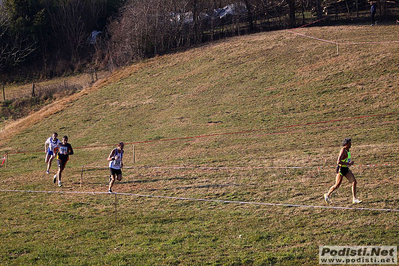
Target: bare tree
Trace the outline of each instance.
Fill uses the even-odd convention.
[[[120,11],[120,17],[113,21],[108,26],[108,31],[111,36],[108,46],[108,60],[111,69],[122,66],[130,62],[136,58],[141,58],[142,50],[142,40],[145,29],[145,24],[143,20],[144,15],[141,11],[145,12],[145,8],[140,7],[133,1]]]
[[[113,21],[108,26],[108,31],[111,36],[108,47],[109,61],[113,67],[118,67],[135,60],[148,56],[152,56],[163,52],[167,49],[169,49],[179,42],[177,38],[181,23],[180,19],[177,19],[177,11],[174,13],[170,10],[182,8],[178,4],[172,0],[167,1],[157,0],[139,1],[141,0],[132,0],[120,11],[120,17]]]
[[[253,4],[248,0],[244,0],[245,5],[247,10],[247,20],[249,28],[249,32],[253,32],[254,31],[253,18]]]
[[[295,16],[296,12],[296,0],[287,0],[289,9],[289,27],[294,28],[296,24],[296,20]]]
[[[50,13],[51,23],[57,40],[62,42],[63,49],[62,50],[69,53],[71,61],[74,65],[79,59],[79,50],[84,43],[87,35],[86,35],[83,17],[85,15],[81,12],[86,9],[84,9],[85,1],[71,0],[73,1],[61,1],[58,10]]]
[[[82,58],[80,54],[87,43],[87,39],[92,30],[93,31],[98,19],[104,11],[106,2],[105,0],[89,0],[85,1],[77,0],[60,0],[55,8],[47,5],[47,7],[55,40],[60,47],[59,53],[59,57],[69,57],[68,60],[74,65],[78,64],[81,58]],[[51,5],[51,0],[46,4]]]
[[[4,70],[6,69],[10,70],[14,67],[24,62],[37,48],[37,43],[33,41],[27,36],[22,36],[21,34],[12,32],[10,26],[10,22],[9,17],[6,11],[3,6],[0,6],[0,66],[0,70]]]
[[[7,60],[7,55],[6,57],[8,45],[4,40],[5,40],[5,36],[7,32],[9,29],[9,18],[7,14],[4,9],[3,5],[1,3],[0,10],[0,70],[4,68],[6,64]]]

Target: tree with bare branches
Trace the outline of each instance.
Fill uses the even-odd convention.
[[[37,43],[33,40],[26,36],[16,31],[12,30],[11,22],[9,14],[5,10],[4,6],[0,6],[0,70],[3,71],[8,72],[17,66],[25,61],[37,48]]]

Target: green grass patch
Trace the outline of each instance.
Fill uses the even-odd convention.
[[[234,38],[179,53],[161,56],[123,70],[130,75],[83,95],[52,115],[0,142],[0,152],[10,152],[6,167],[1,167],[0,201],[2,247],[0,254],[2,264],[17,265],[235,265],[317,265],[319,245],[397,245],[399,213],[373,210],[340,210],[237,203],[246,202],[324,206],[323,195],[335,181],[334,168],[342,140],[347,137],[352,137],[353,171],[358,181],[358,194],[364,203],[354,206],[351,202],[350,184],[345,179],[333,198],[333,206],[379,209],[399,209],[398,139],[398,48],[396,43],[367,44],[362,42],[397,40],[395,26],[299,28],[300,33],[341,43],[338,56],[335,45],[281,31]],[[63,174],[63,187],[59,188],[51,181],[57,165],[54,161],[50,175],[45,175],[43,143],[54,131],[67,136],[75,150]],[[106,195],[109,172],[106,159],[111,149],[120,141],[126,142],[122,181],[115,184],[114,191],[129,195]],[[4,190],[42,191],[42,193],[8,192]]]

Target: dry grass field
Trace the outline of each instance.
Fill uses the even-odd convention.
[[[304,28],[293,31],[277,31],[233,38],[178,53],[161,56],[119,70],[78,93],[62,99],[18,121],[7,121],[0,132],[0,152],[9,154],[6,167],[0,169],[1,225],[0,234],[3,239],[0,260],[5,265],[296,265],[317,265],[319,246],[398,245],[399,191],[398,151],[399,109],[399,26],[337,26]],[[333,196],[331,206],[324,202],[323,195],[334,182],[335,176],[334,168],[342,140],[347,137],[352,137],[353,171],[358,181],[358,193],[363,203],[354,205],[351,201],[350,185],[346,180]],[[75,150],[65,170],[62,188],[56,187],[51,180],[56,168],[55,162],[50,175],[45,175],[44,142],[54,131],[67,136]],[[106,158],[118,141],[125,141],[123,180],[114,186],[114,194],[107,194],[108,171]]]

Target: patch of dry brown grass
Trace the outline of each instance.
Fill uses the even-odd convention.
[[[4,143],[11,137],[41,121],[54,114],[61,111],[75,101],[81,97],[108,85],[127,77],[139,69],[145,66],[144,62],[143,64],[136,64],[129,67],[126,67],[114,73],[107,77],[100,79],[92,85],[85,88],[81,91],[77,93],[58,100],[44,107],[40,110],[32,113],[25,117],[14,121],[7,121],[3,127],[0,131],[0,145]],[[23,91],[31,85],[26,85],[15,89],[18,91],[22,90]],[[73,82],[77,80],[81,82],[81,78],[73,77],[67,81]],[[44,84],[50,84],[52,83],[45,82]]]

